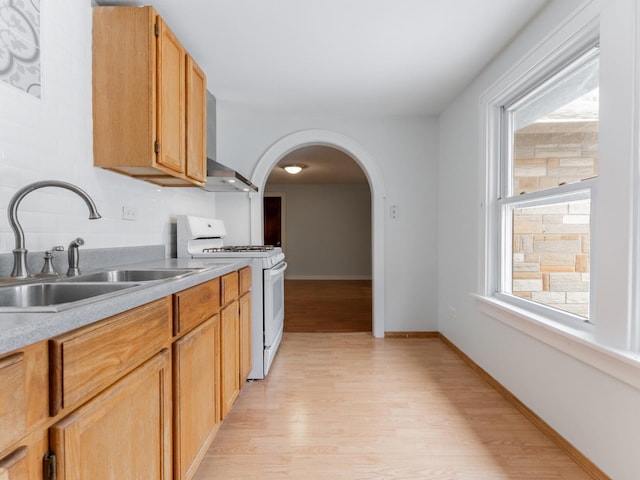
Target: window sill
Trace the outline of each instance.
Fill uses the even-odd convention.
[[[477,301],[481,312],[554,348],[634,387],[640,390],[640,354],[614,349],[597,342],[591,332],[575,329],[552,321],[541,316],[499,300],[493,297],[471,294]]]

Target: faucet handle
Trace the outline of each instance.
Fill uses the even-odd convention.
[[[53,256],[54,251],[63,251],[65,247],[61,246],[54,246],[49,250],[45,251],[44,264],[40,274],[46,275],[50,275],[59,276],[59,273],[55,269],[52,262]]]
[[[45,258],[52,258],[53,256],[53,252],[56,251],[64,251],[64,246],[54,246],[49,250],[45,251]]]

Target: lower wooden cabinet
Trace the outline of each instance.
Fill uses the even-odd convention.
[[[222,309],[220,315],[221,329],[220,327],[221,336],[220,340],[221,356],[221,409],[222,419],[224,419],[230,410],[240,391],[239,374],[239,307],[238,300],[234,300]]]
[[[47,342],[43,341],[0,357],[0,460],[8,455],[8,451],[15,450],[17,445],[34,426],[42,423],[48,419],[48,391],[49,379]]]
[[[171,329],[171,307],[169,298],[162,298],[80,329],[59,336],[49,342],[51,379],[50,386],[51,415],[55,415],[63,408],[72,407],[101,391],[120,377],[124,372],[154,355],[168,345]]]
[[[239,350],[240,388],[244,386],[252,368],[251,329],[251,292],[243,294],[239,299],[239,330],[240,346]]]
[[[219,349],[219,315],[215,315],[174,343],[173,348],[174,447],[174,480],[191,480],[218,430],[220,416],[218,411],[219,385],[218,359]]]
[[[28,466],[27,447],[23,446],[17,449],[13,452],[0,460],[0,480],[29,480]]]
[[[173,331],[174,335],[179,335],[187,332],[219,312],[220,306],[220,278],[214,279],[179,292],[173,295]]]
[[[48,419],[48,353],[46,340],[26,347],[3,356],[0,360],[0,480],[40,480],[42,476],[42,459],[48,448],[46,427],[44,426]]]
[[[26,377],[25,356],[23,352],[19,352],[4,358],[0,359],[0,379],[2,386],[0,390],[0,451],[12,443],[20,439],[26,432],[27,421],[26,420],[27,411],[26,394]]]
[[[50,428],[50,446],[57,458],[57,480],[134,480],[147,479],[168,480],[172,478],[171,445],[171,374],[168,350],[164,350],[137,368],[78,409]]]
[[[243,275],[234,272],[81,328],[3,355],[0,362],[0,480],[46,480],[54,475],[57,480],[191,480],[225,417],[231,409],[251,369],[251,314],[250,269],[243,269]]]
[[[22,439],[12,451],[4,453],[4,456],[0,460],[0,480],[43,480],[43,458],[47,452],[48,448],[48,435],[46,430],[37,430]]]

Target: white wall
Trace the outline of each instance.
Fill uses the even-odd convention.
[[[264,152],[277,141],[295,132],[310,129],[323,129],[340,133],[362,146],[375,161],[384,185],[385,199],[384,229],[385,300],[384,331],[432,331],[436,329],[437,279],[437,126],[435,118],[425,117],[372,118],[319,117],[304,113],[268,111],[218,101],[219,161],[234,168],[249,178]],[[233,242],[249,242],[251,234],[249,218],[250,199],[229,194],[217,194],[216,199],[217,214],[228,225],[233,221],[237,229],[233,235]],[[390,219],[389,205],[398,205],[400,215],[395,219]]]
[[[41,251],[57,244],[66,246],[74,237],[81,236],[86,240],[85,248],[95,248],[158,244],[170,245],[175,214],[189,213],[206,216],[215,216],[214,195],[197,189],[166,189],[93,167],[92,141],[91,72],[91,4],[86,0],[66,0],[62,2],[41,1],[41,64],[42,99],[34,97],[0,81],[0,205],[6,206],[15,191],[31,182],[47,179],[68,181],[81,187],[93,197],[103,218],[89,222],[87,208],[80,199],[68,191],[55,188],[45,188],[29,194],[20,205],[19,216],[25,233],[27,248],[32,251]],[[14,247],[14,238],[4,215],[0,223],[0,253],[9,253]],[[122,206],[137,207],[140,220],[135,222],[121,220]]]
[[[563,0],[553,2],[439,117],[439,304],[438,308],[439,330],[615,480],[637,480],[640,464],[637,447],[640,442],[640,390],[618,379],[615,370],[607,373],[481,313],[471,293],[478,292],[482,272],[480,246],[482,242],[481,181],[484,166],[480,143],[480,95],[514,67],[576,8],[588,2]],[[638,159],[632,147],[638,132],[637,79],[634,69],[638,57],[633,45],[638,34],[638,8],[634,0],[611,0],[604,2],[592,2],[586,9],[597,13],[601,8],[601,167],[594,217],[596,231],[592,245],[594,280],[593,285],[599,334],[595,338],[604,345],[626,348],[620,334],[630,316],[628,306],[634,304],[633,289],[629,287],[629,266],[636,265],[631,228],[633,165]],[[457,319],[449,318],[449,306],[457,308]],[[606,323],[617,331],[614,335],[604,327]]]
[[[299,185],[285,184],[267,184],[266,192],[281,192],[285,197],[283,213],[285,222],[284,241],[288,267],[286,274],[287,278],[310,279],[371,279],[372,240],[371,235],[371,195],[369,186],[364,184]]]

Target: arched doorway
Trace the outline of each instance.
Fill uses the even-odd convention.
[[[298,148],[281,158],[271,171],[262,193],[264,211],[263,220],[264,243],[281,246],[286,256],[288,265],[285,283],[285,332],[372,332],[372,292],[371,189],[366,176],[359,164],[343,151],[326,145],[312,145]],[[288,173],[285,167],[298,166],[301,170],[294,174]]]
[[[372,329],[373,335],[379,338],[384,337],[384,254],[383,250],[384,230],[384,205],[385,199],[383,183],[373,158],[366,149],[349,137],[333,131],[317,129],[311,129],[293,133],[277,141],[263,154],[255,168],[251,180],[262,192],[270,172],[280,159],[292,151],[301,147],[313,145],[326,145],[343,151],[355,160],[360,166],[367,177],[371,189],[372,223],[372,271],[373,309]],[[252,244],[259,244],[263,243],[263,206],[262,195],[258,193],[252,193],[250,197],[251,201],[250,224]]]

